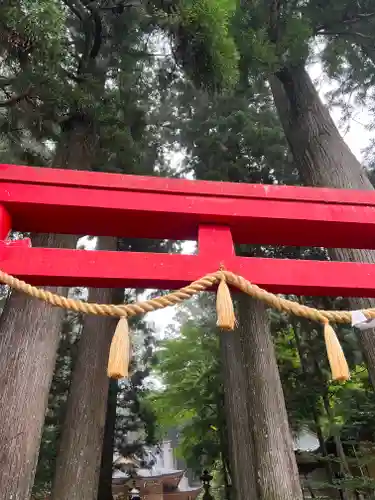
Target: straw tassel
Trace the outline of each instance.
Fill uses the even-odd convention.
[[[234,309],[232,300],[229,288],[227,284],[224,275],[220,281],[217,292],[216,308],[217,310],[217,326],[225,330],[234,330],[235,325],[236,321],[234,313]]]
[[[327,320],[324,324],[324,336],[326,345],[327,353],[328,358],[331,370],[333,380],[346,381],[350,379],[350,373],[346,359],[340,343],[334,330]]]
[[[108,365],[108,375],[110,378],[117,379],[128,377],[129,373],[129,367],[131,347],[130,342],[128,322],[127,317],[122,316],[118,323],[111,343]]]

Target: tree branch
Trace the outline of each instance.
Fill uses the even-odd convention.
[[[69,8],[72,13],[82,21],[83,21],[86,16],[86,13],[84,8],[82,4],[78,1],[78,3],[73,0],[63,0],[63,3]]]
[[[345,14],[339,19],[329,24],[321,24],[317,26],[316,25],[315,34],[319,34],[320,31],[335,31],[335,26],[342,28],[342,24],[349,26],[357,23],[365,19],[369,19],[375,16],[375,12],[371,12],[369,13],[359,13],[351,17],[346,17]]]
[[[333,31],[327,30],[321,30],[316,33],[317,35],[330,36],[349,36],[362,38],[368,40],[373,40],[373,37],[359,32],[351,31],[339,31],[331,30]]]
[[[28,85],[30,86],[23,92],[19,94],[14,95],[8,99],[4,101],[0,102],[0,107],[11,107],[15,105],[21,101],[27,99],[30,95],[32,87],[32,85]]]
[[[8,86],[12,84],[17,79],[14,77],[8,77],[10,78],[4,77],[0,77],[0,87],[3,88]]]
[[[83,77],[78,76],[71,72],[63,68],[62,69],[63,74],[72,80],[77,83],[82,83],[84,79]]]
[[[96,8],[92,7],[91,5],[87,5],[87,7],[90,11],[93,23],[95,27],[94,34],[94,39],[90,54],[90,59],[95,59],[99,53],[101,47],[102,41],[102,36],[103,28],[101,19],[99,13]]]
[[[127,9],[131,7],[140,7],[142,4],[141,0],[119,0],[119,1],[110,5],[104,6],[100,6],[99,9],[101,11],[106,11],[110,10],[114,13],[118,14],[122,14],[124,12],[125,8]]]
[[[350,18],[345,19],[345,18],[341,21],[346,24],[350,24],[355,23],[363,19],[368,19],[375,16],[375,12],[370,12],[372,13],[358,13],[354,16]]]
[[[279,33],[281,14],[282,0],[272,0],[270,5],[269,14],[269,26],[268,31],[271,42],[275,44],[278,42],[279,37]]]
[[[102,42],[102,34],[103,28],[100,15],[97,9],[90,2],[85,2],[84,7],[90,12],[85,14],[85,19],[83,19],[83,24],[85,28],[85,48],[79,64],[78,75],[84,73],[85,66],[88,61],[96,58],[100,50]]]

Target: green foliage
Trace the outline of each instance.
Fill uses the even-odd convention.
[[[94,118],[99,132],[99,148],[93,168],[117,172],[153,174],[155,166],[165,172],[164,149],[183,148],[187,153],[183,170],[200,179],[228,180],[236,182],[299,183],[265,80],[267,76],[282,66],[306,60],[317,35],[324,41],[323,60],[327,74],[341,83],[336,99],[356,88],[359,99],[371,95],[374,81],[372,45],[373,19],[360,16],[374,8],[370,2],[330,1],[281,2],[274,30],[270,23],[269,2],[243,2],[241,8],[232,0],[181,0],[158,19],[159,26],[172,35],[175,58],[196,86],[211,91],[211,95],[193,88],[170,59],[156,61],[150,60],[147,40],[155,27],[142,9],[127,9],[124,16],[109,9],[100,12],[105,35],[97,60],[81,60],[86,44],[92,42],[80,20],[58,0],[42,1],[23,0],[2,7],[2,57],[1,97],[5,99],[24,90],[32,83],[31,98],[19,105],[1,109],[0,124],[3,143],[2,158],[32,164],[48,164],[52,155],[50,144],[61,137],[61,125],[72,112],[80,109]],[[223,458],[225,423],[218,343],[210,299],[205,298],[184,320],[181,337],[165,340],[159,346],[157,371],[163,379],[165,388],[151,400],[143,383],[149,372],[153,356],[152,345],[142,345],[141,351],[149,356],[119,396],[120,416],[117,423],[116,446],[124,454],[138,453],[144,442],[155,443],[154,410],[163,430],[178,425],[182,438],[180,452],[193,468],[199,468],[203,455],[207,464],[214,467]],[[344,385],[327,383],[329,374],[321,331],[305,322],[292,322],[272,313],[272,331],[291,424],[295,432],[306,426],[314,431],[321,430],[325,439],[338,430],[344,441],[373,440],[375,403],[353,331],[342,329],[339,334],[354,370],[352,381]],[[70,324],[70,342],[61,346],[43,441],[36,485],[40,492],[48,489],[52,474],[59,428],[68,389],[75,344]],[[240,247],[241,254],[291,257],[306,256],[306,249]],[[141,440],[133,446],[127,441],[127,432],[142,428]],[[11,44],[17,39],[31,43],[26,56]],[[324,251],[307,251],[309,258],[326,258]],[[141,248],[138,242],[123,240],[122,248]],[[356,479],[346,479],[345,487],[357,487]],[[139,328],[146,333],[144,340],[152,343],[144,326]],[[325,305],[307,298],[314,305]]]
[[[30,50],[33,51],[35,47],[43,52],[38,52],[38,58],[42,59],[47,56],[52,51],[56,56],[61,48],[61,41],[65,31],[66,13],[62,3],[57,0],[39,0],[36,2],[33,0],[21,0],[18,2],[9,2],[9,6],[2,7],[2,23],[10,33],[17,34],[21,37],[30,40],[31,45]]]
[[[170,30],[175,45],[176,55],[186,72],[197,86],[204,87],[213,91],[220,91],[224,89],[233,87],[238,77],[238,55],[234,41],[229,31],[230,20],[235,10],[235,2],[231,0],[181,0],[176,7],[177,12],[170,17]]]
[[[324,343],[321,332],[308,322],[298,320],[290,324],[285,317],[271,310],[271,329],[291,427],[296,434],[307,429],[314,433],[320,433],[328,451],[327,455],[320,449],[308,456],[313,469],[321,463],[329,463],[336,471],[341,461],[334,443],[333,436],[341,440],[348,463],[355,467],[370,463],[373,456],[360,450],[360,443],[365,441],[373,443],[375,438],[373,420],[375,408],[375,396],[369,385],[368,374],[361,364],[354,367],[351,381],[344,384],[330,382]],[[177,451],[187,460],[188,466],[198,470],[204,465],[220,470],[226,447],[225,438],[225,416],[223,412],[223,382],[221,378],[221,366],[212,300],[208,297],[202,304],[195,300],[179,317],[182,322],[181,333],[160,343],[158,355],[159,363],[156,369],[163,383],[163,389],[150,395],[150,400],[163,433],[173,426],[179,429],[181,440]],[[355,477],[346,473],[341,479],[328,477],[326,482],[316,483],[312,480],[311,485],[316,490],[327,487],[332,479],[335,489],[370,491],[375,487],[370,477]],[[345,336],[340,335],[346,349]]]
[[[352,372],[350,381],[343,387],[340,385],[334,395],[334,403],[338,414],[342,415],[342,420],[343,424],[342,431],[343,439],[356,444],[360,441],[374,442],[375,438],[375,423],[373,417],[375,413],[375,395],[373,390],[369,381],[367,369],[362,365],[358,365]]]
[[[49,148],[59,140],[62,129],[72,115],[77,112],[95,119],[96,131],[100,131],[99,155],[93,169],[103,169],[103,165],[112,164],[107,168],[112,171],[151,172],[158,159],[159,150],[151,123],[154,119],[147,103],[155,90],[152,56],[148,55],[149,21],[142,10],[132,9],[128,12],[120,14],[107,9],[97,11],[101,24],[101,32],[90,33],[93,25],[89,10],[84,10],[91,29],[75,15],[75,11],[69,10],[62,1],[48,0],[41,2],[14,3],[5,12],[4,21],[6,28],[3,42],[5,53],[0,80],[0,101],[6,101],[11,95],[22,95],[28,88],[30,95],[18,105],[3,106],[0,110],[0,134],[17,149],[35,157],[35,162],[26,157],[21,163],[36,163],[39,159],[43,165],[49,161],[45,145],[49,142]],[[18,37],[22,41],[31,39],[27,52],[18,49]],[[96,58],[88,54],[94,47],[94,43],[98,45]],[[20,33],[12,33],[16,24]]]
[[[188,152],[181,169],[182,173],[192,175],[199,179],[238,182],[261,182],[269,185],[275,182],[296,183],[297,179],[294,166],[291,162],[287,150],[287,146],[276,114],[273,108],[268,89],[264,86],[264,82],[256,81],[238,85],[235,93],[211,96],[194,88],[184,81],[177,78],[169,91],[164,104],[174,111],[164,117],[162,132],[164,141],[172,146],[176,142]]]
[[[199,472],[202,465],[211,466],[219,459],[221,451],[220,430],[222,430],[222,416],[220,412],[223,399],[220,368],[218,340],[212,314],[207,317],[207,313],[197,318],[189,319],[183,324],[180,335],[170,338],[159,343],[157,352],[158,362],[156,369],[162,381],[164,389],[152,394],[150,398],[162,433],[173,427],[178,427],[181,437],[180,446],[178,451],[185,459],[189,467]]]
[[[100,11],[103,31],[98,57],[83,61],[86,44],[91,50],[93,41],[87,27],[62,1],[48,0],[39,2],[14,2],[5,10],[1,9],[3,30],[0,39],[1,60],[0,99],[3,103],[15,95],[21,95],[27,89],[31,90],[26,99],[0,107],[0,135],[3,148],[1,152],[2,161],[41,166],[49,165],[66,124],[77,111],[94,121],[98,138],[98,151],[91,169],[138,174],[154,174],[156,164],[165,170],[159,155],[158,132],[155,120],[158,108],[154,60],[148,53],[149,22],[142,12],[132,9],[122,14],[106,10]],[[33,494],[43,498],[50,490],[61,431],[74,363],[81,320],[70,318],[64,323],[55,374],[52,384]],[[154,416],[143,398],[147,391],[145,384],[153,358],[152,335],[144,323],[138,323],[142,338],[139,358],[129,385],[120,387],[116,436],[116,448],[124,454],[136,453],[140,455],[145,444],[155,444]],[[125,240],[120,245],[145,250],[147,243]],[[129,443],[128,434],[131,430],[140,431],[140,439],[135,443]],[[159,243],[150,241],[150,245],[157,247]]]
[[[117,414],[114,439],[114,450],[125,457],[133,457],[144,458],[145,446],[153,446],[157,444],[156,425],[156,416],[148,400],[149,391],[146,381],[155,362],[155,343],[154,332],[143,318],[134,318],[131,324],[134,354],[131,369],[132,373],[129,380],[119,382],[117,400]],[[136,433],[137,439],[129,439],[129,433]],[[131,301],[130,296],[126,296],[126,301]]]

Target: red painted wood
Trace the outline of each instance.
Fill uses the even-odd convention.
[[[198,230],[198,256],[208,259],[219,257],[221,264],[226,267],[225,261],[230,260],[235,256],[235,251],[231,232],[230,228],[223,226],[201,225]]]
[[[72,250],[11,247],[0,248],[1,268],[8,272],[37,285],[50,285],[108,287],[135,287],[176,289],[206,274],[217,270],[222,260],[219,249],[214,254],[196,255],[161,254]],[[234,257],[224,259],[227,268],[242,275],[262,287],[276,293],[290,293],[310,295],[347,296],[358,296],[375,297],[375,266],[370,264],[269,259]]]
[[[28,172],[29,167],[0,168],[0,202],[11,213],[13,228],[22,231],[45,232],[178,239],[196,239],[199,224],[226,225],[231,229],[234,242],[240,243],[340,247],[375,248],[375,193],[368,193],[312,189],[294,187],[233,185],[229,183],[212,183],[153,178],[140,179],[133,176],[57,171],[53,169],[30,169],[36,179],[31,174],[23,181],[11,182],[6,176],[20,177]],[[347,201],[354,200],[358,193],[359,204],[349,205]],[[78,178],[86,183],[84,188],[74,182]],[[104,183],[107,178],[112,179],[105,188]],[[361,204],[367,200],[368,205]],[[343,200],[340,204],[341,193]]]
[[[178,288],[216,269],[221,265],[274,292],[319,295],[375,296],[375,266],[367,264],[239,258],[235,256],[233,242],[310,246],[375,248],[375,192],[203,182],[69,171],[0,165],[0,241],[8,235],[11,219],[13,229],[24,231],[180,239],[198,239],[198,256],[178,255],[80,251],[72,250],[27,248],[27,244],[0,244],[0,268],[35,284],[42,285]]]
[[[23,248],[30,248],[32,247],[32,243],[30,238],[22,238],[24,239],[12,240],[0,240],[0,248],[7,248],[11,247],[16,248],[18,247]]]
[[[7,164],[0,164],[0,182],[13,182],[25,184],[48,185],[53,186],[126,191],[154,192],[187,195],[238,197],[283,201],[282,200],[292,201],[313,202],[324,203],[375,206],[375,191],[343,190],[339,189],[272,185],[203,181],[132,175],[113,174],[94,172],[66,170],[13,165]]]
[[[5,240],[9,234],[9,233],[11,229],[11,218],[9,214],[9,213],[4,206],[0,205],[0,240]]]

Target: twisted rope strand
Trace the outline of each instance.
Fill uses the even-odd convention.
[[[206,290],[219,283],[224,274],[227,283],[256,299],[261,300],[274,309],[319,322],[351,323],[351,311],[322,310],[302,305],[298,303],[273,294],[253,284],[244,278],[229,271],[221,270],[207,275],[178,290],[160,297],[141,302],[119,305],[91,303],[84,302],[80,300],[68,298],[31,285],[0,270],[0,281],[11,288],[35,298],[46,302],[54,306],[86,314],[120,317],[125,316],[134,316],[178,304],[201,292]],[[375,307],[362,310],[367,319],[375,318]]]

